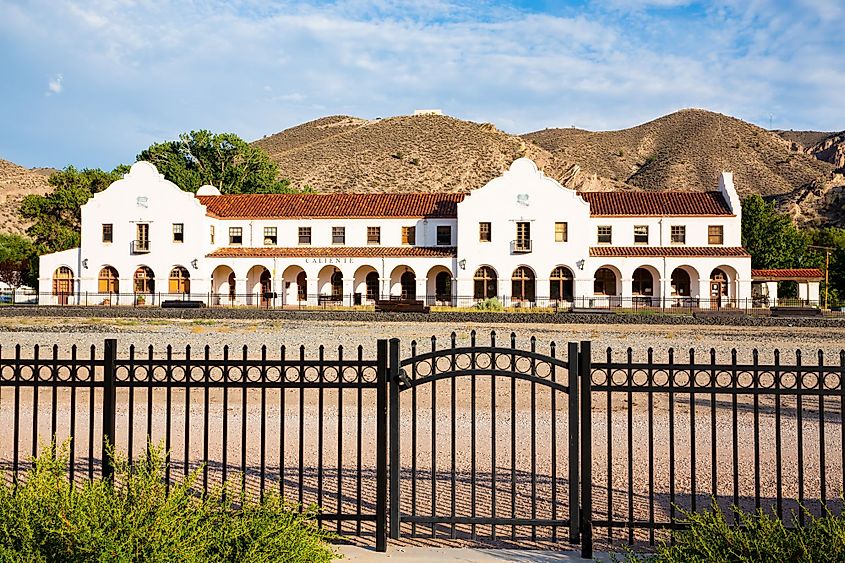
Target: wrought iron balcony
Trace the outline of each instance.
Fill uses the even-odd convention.
[[[150,253],[150,240],[133,240],[131,244],[131,252],[135,254]]]
[[[528,253],[532,252],[532,239],[519,239],[511,241],[511,254],[519,254]]]

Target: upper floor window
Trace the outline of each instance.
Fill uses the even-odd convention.
[[[555,242],[568,242],[568,223],[564,222],[555,222],[555,231],[554,238]]]
[[[634,226],[634,243],[639,244],[648,244],[648,235],[649,227],[646,225],[641,225],[639,226]]]
[[[670,239],[671,243],[678,244],[685,244],[686,240],[686,231],[685,226],[680,225],[675,225],[670,227]]]
[[[367,244],[380,244],[380,227],[377,226],[373,227],[367,227]]]
[[[612,244],[612,226],[597,226],[597,242],[601,244]]]
[[[102,243],[113,243],[113,224],[102,224]]]
[[[215,244],[215,226],[211,224],[210,229],[210,244]]]
[[[451,226],[446,225],[437,226],[436,233],[436,241],[437,245],[446,246],[451,245]]]
[[[277,231],[277,227],[264,227],[263,231],[264,245],[277,245],[278,241]]]
[[[172,227],[173,227],[173,242],[177,242],[179,243],[184,242],[184,223],[174,223]]]
[[[332,244],[345,244],[345,227],[341,226],[332,227]]]
[[[239,245],[243,243],[243,231],[242,227],[229,227],[229,243],[233,245]]]
[[[298,227],[298,244],[303,245],[311,245],[311,227]]]
[[[402,228],[402,245],[415,245],[415,226],[406,226]]]
[[[479,242],[491,242],[492,238],[492,231],[490,222],[479,222]]]
[[[721,225],[712,225],[708,227],[708,243],[712,245],[720,245],[724,244],[724,227]]]

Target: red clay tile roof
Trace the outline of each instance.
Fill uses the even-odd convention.
[[[591,216],[729,216],[733,215],[720,192],[715,191],[705,192],[648,192],[614,191],[612,192],[582,192],[578,193],[590,204]]]
[[[332,247],[228,247],[219,248],[206,256],[211,258],[262,257],[339,257],[452,257],[456,256],[456,247],[417,247],[413,246],[397,247],[383,247],[374,245],[366,247],[346,247],[342,246]]]
[[[209,215],[224,218],[244,218],[259,219],[282,218],[355,218],[400,217],[457,218],[457,203],[463,200],[465,194],[403,193],[387,194],[250,194],[207,196],[198,196],[199,202],[206,206]]]
[[[815,278],[822,279],[824,275],[821,269],[815,268],[806,268],[802,269],[752,269],[752,278],[764,278],[772,280],[785,279],[811,279]]]
[[[624,247],[604,246],[600,247],[590,247],[590,257],[712,257],[746,257],[750,256],[743,247],[722,247],[718,246],[706,247],[694,247],[676,246],[666,247],[646,246]]]

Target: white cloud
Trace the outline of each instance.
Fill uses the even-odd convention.
[[[48,95],[55,94],[60,94],[63,89],[63,74],[59,73],[49,80],[48,85]]]
[[[311,5],[292,0],[273,3],[257,0],[191,2],[152,0],[141,5],[127,0],[90,0],[84,8],[35,0],[21,7],[10,6],[8,22],[0,19],[0,37],[11,37],[23,66],[61,68],[74,78],[74,104],[50,110],[66,114],[46,116],[41,147],[52,146],[70,162],[78,145],[59,146],[63,138],[50,128],[59,122],[91,136],[90,165],[130,160],[145,145],[190,129],[232,130],[246,138],[256,138],[325,114],[344,113],[370,117],[408,113],[416,107],[441,107],[449,114],[480,121],[493,121],[512,132],[576,123],[587,128],[623,128],[681,107],[704,107],[766,124],[771,111],[782,117],[784,127],[836,129],[845,127],[845,108],[832,102],[836,86],[843,84],[842,38],[836,22],[813,11],[771,0],[718,0],[708,7],[674,10],[669,18],[660,10],[622,10],[592,5],[560,15],[521,12],[487,0],[428,0],[414,3],[397,0],[338,0]],[[639,8],[680,5],[684,0],[637,0]],[[6,105],[10,120],[23,123],[29,107]],[[63,91],[60,74],[50,81],[50,94]]]

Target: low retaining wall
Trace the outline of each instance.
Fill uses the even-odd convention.
[[[410,313],[378,313],[370,311],[305,311],[246,308],[166,309],[157,308],[48,306],[28,307],[7,306],[0,309],[0,317],[131,318],[178,319],[313,320],[326,321],[385,322],[492,323],[515,324],[533,323],[550,324],[651,324],[674,325],[710,325],[816,327],[845,328],[845,317],[827,318],[776,318],[761,316],[732,315],[697,317],[686,315],[653,313],[647,314],[626,313],[612,314],[526,312],[433,312],[428,314]]]

